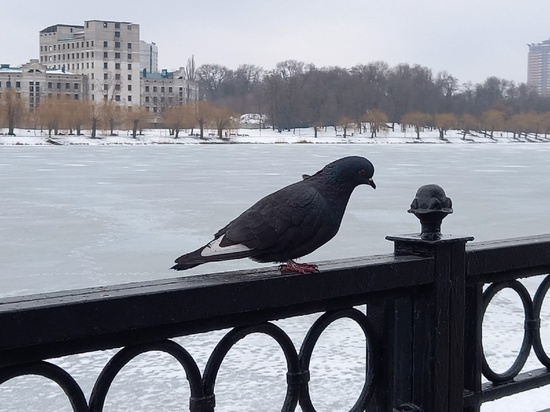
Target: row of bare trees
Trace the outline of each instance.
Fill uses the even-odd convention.
[[[357,125],[367,113],[372,113],[376,110],[385,113],[390,124],[399,123],[405,114],[414,112],[432,115],[448,113],[460,118],[466,114],[477,117],[490,110],[500,110],[508,118],[515,114],[534,112],[539,113],[550,111],[550,99],[540,96],[525,85],[491,76],[480,84],[462,83],[448,72],[440,72],[434,75],[429,68],[418,65],[401,64],[392,67],[381,61],[358,65],[351,68],[331,67],[318,68],[313,65],[294,60],[279,62],[272,71],[251,65],[241,65],[235,71],[218,64],[203,64],[196,69],[196,78],[199,83],[202,98],[212,102],[220,103],[239,113],[266,113],[275,128],[286,129],[303,126],[319,126],[336,125],[346,118],[351,118]]]
[[[461,130],[463,139],[467,138],[468,134],[472,133],[479,134],[490,139],[495,139],[495,132],[511,132],[514,138],[531,135],[536,139],[542,136],[547,137],[550,132],[550,112],[529,112],[510,114],[498,109],[490,109],[477,116],[466,114],[458,116],[453,113],[440,113],[432,114],[420,112],[409,112],[402,117],[401,122],[402,127],[411,126],[415,131],[416,137],[420,139],[420,133],[427,128],[434,128],[438,130],[440,139],[444,140],[447,130]],[[378,119],[384,119],[384,114],[379,112]],[[378,129],[384,124],[375,124]],[[371,123],[371,131],[373,126]]]
[[[149,128],[153,117],[151,113],[139,106],[125,107],[108,100],[97,103],[87,100],[75,100],[64,96],[56,97],[51,97],[41,102],[38,108],[34,112],[29,111],[23,98],[19,97],[14,90],[8,90],[3,92],[0,98],[0,128],[8,128],[8,134],[13,134],[16,127],[32,128],[46,130],[49,136],[56,135],[63,131],[72,134],[80,135],[83,130],[90,130],[91,138],[96,138],[100,129],[112,135],[118,130],[129,130],[134,138],[145,128]],[[169,128],[170,134],[178,138],[181,130],[198,128],[200,137],[204,137],[204,128],[215,129],[219,137],[224,137],[224,130],[237,128],[237,115],[229,109],[206,101],[201,101],[197,103],[177,104],[166,107],[160,114],[162,126]]]
[[[510,123],[514,119],[541,117],[550,111],[550,98],[540,96],[526,85],[492,77],[480,84],[462,83],[446,71],[434,75],[430,69],[419,65],[402,64],[392,67],[382,61],[355,66],[350,69],[335,67],[318,68],[292,59],[278,63],[274,69],[267,71],[256,65],[241,65],[235,71],[218,64],[206,64],[196,67],[192,58],[186,69],[187,77],[198,82],[201,93],[200,102],[190,106],[171,103],[156,108],[156,115],[160,116],[161,122],[173,135],[178,136],[180,130],[198,128],[202,137],[205,128],[214,128],[221,137],[224,130],[237,127],[235,120],[241,113],[257,113],[266,114],[273,128],[281,130],[299,127],[311,127],[342,126],[345,134],[347,125],[368,123],[373,137],[383,125],[394,125],[422,114],[431,120],[419,123],[433,124],[458,124],[461,129],[480,127],[481,121],[492,111],[500,113],[506,122],[494,121],[499,127],[518,128]],[[91,130],[94,137],[98,128],[112,132],[116,129],[126,126],[134,135],[150,122],[149,113],[136,106],[129,110],[116,105],[111,99],[103,102],[65,102],[44,100],[32,116],[25,116],[25,106],[6,90],[0,100],[0,127],[7,127],[10,134],[19,123],[27,125],[31,123],[54,132],[60,128],[78,131],[84,127]],[[469,126],[468,118],[476,119],[476,126]],[[437,126],[443,134],[446,126]]]

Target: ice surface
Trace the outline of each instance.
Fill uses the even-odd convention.
[[[311,174],[339,156],[364,155],[374,163],[377,188],[359,187],[353,195],[339,233],[333,240],[303,260],[313,261],[392,252],[392,244],[384,236],[418,232],[419,221],[406,212],[419,186],[433,182],[442,186],[453,202],[454,212],[443,221],[442,232],[475,237],[475,241],[550,233],[550,199],[550,144],[442,145],[169,145],[127,146],[0,146],[0,190],[3,208],[0,217],[0,297],[182,276],[168,269],[176,257],[208,242],[216,231],[264,195],[301,178],[302,173]],[[233,350],[220,371],[218,399],[222,411],[280,410],[284,385],[284,361],[279,348],[261,336],[250,336]],[[349,376],[362,380],[362,370],[357,370],[357,362],[364,359],[364,343],[358,327],[344,322],[331,326],[314,356],[312,392],[318,411],[336,411],[352,405],[358,392]],[[175,411],[187,404],[188,390],[184,376],[172,359],[151,353],[135,360],[116,381],[109,399],[111,410]],[[514,294],[496,297],[487,318],[484,339],[490,363],[506,369],[519,339],[513,331],[522,327],[522,314]],[[47,382],[36,386],[30,378],[19,378],[12,383],[0,386],[0,405],[10,405],[6,411],[28,410],[28,399],[35,399],[42,410],[69,411],[70,407],[59,389]],[[67,357],[56,361],[72,373],[89,394],[94,381],[113,351]],[[535,411],[548,406],[549,389],[542,389],[518,399],[486,404],[484,412],[502,410],[502,404],[515,411]],[[219,332],[178,339],[196,359],[204,363],[223,334]],[[279,322],[298,346],[316,316],[308,316]],[[189,272],[193,274],[262,266],[247,259],[204,265]],[[350,387],[346,405],[334,405],[336,394]],[[525,283],[532,291],[541,279],[529,279]],[[259,383],[262,408],[258,409],[256,388]],[[546,342],[550,342],[548,325],[543,321]],[[530,358],[528,367],[541,367]]]

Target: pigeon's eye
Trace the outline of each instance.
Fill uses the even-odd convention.
[[[367,173],[365,169],[360,169],[358,173],[359,173],[360,176],[366,176]]]

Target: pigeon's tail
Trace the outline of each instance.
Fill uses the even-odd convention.
[[[176,265],[170,268],[179,271],[189,269],[205,263],[229,260],[254,256],[255,251],[241,244],[233,244],[225,246],[219,245],[222,243],[224,236],[222,237],[215,239],[207,245],[196,250],[178,257],[175,261]]]

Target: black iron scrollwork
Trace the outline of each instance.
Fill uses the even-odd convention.
[[[48,362],[42,361],[32,363],[5,367],[0,369],[0,385],[13,378],[26,375],[35,375],[44,377],[57,383],[64,392],[69,400],[74,412],[88,412],[88,405],[82,390],[76,381],[64,370],[58,366]]]
[[[339,319],[346,318],[353,320],[360,326],[365,336],[367,344],[367,366],[365,382],[359,397],[354,405],[349,412],[357,412],[365,410],[374,390],[374,384],[376,368],[375,365],[375,334],[367,317],[361,312],[356,309],[345,310],[325,313],[313,324],[304,341],[300,353],[300,360],[302,373],[309,376],[309,367],[313,351],[316,344],[323,331],[331,324]],[[309,393],[308,382],[304,381],[300,395],[300,405],[304,412],[314,412],[315,410]]]
[[[232,347],[243,338],[253,333],[261,333],[269,336],[277,342],[284,354],[287,366],[287,391],[281,411],[290,412],[295,410],[299,401],[304,412],[315,412],[309,393],[309,382],[310,376],[309,367],[313,351],[320,336],[327,327],[337,320],[344,318],[352,319],[361,327],[367,343],[367,358],[365,382],[357,400],[350,412],[364,411],[373,393],[376,373],[375,333],[367,317],[356,308],[324,313],[312,326],[306,336],[299,354],[289,336],[279,327],[269,322],[254,325],[234,328],[223,337],[213,351],[207,363],[202,376],[195,360],[183,347],[171,340],[165,340],[125,347],[115,354],[104,367],[96,381],[88,405],[82,390],[78,384],[66,371],[51,363],[43,361],[30,364],[11,366],[0,369],[0,384],[17,376],[30,375],[41,375],[57,383],[66,394],[75,412],[103,412],[105,400],[114,380],[125,365],[138,356],[146,352],[159,351],[166,353],[175,358],[184,369],[190,388],[189,411],[194,412],[212,412],[215,408],[215,396],[214,389],[221,364]]]
[[[483,353],[482,364],[482,371],[484,376],[490,381],[496,384],[513,380],[522,370],[526,362],[532,346],[539,361],[546,367],[550,367],[550,359],[543,347],[540,332],[540,315],[543,302],[550,287],[550,276],[547,276],[541,283],[536,292],[533,300],[524,285],[517,280],[494,283],[487,287],[483,294],[483,315],[494,296],[499,292],[505,289],[510,289],[516,292],[521,300],[524,312],[524,330],[522,343],[518,355],[509,369],[501,373],[495,372],[489,365],[486,358],[485,353]]]

